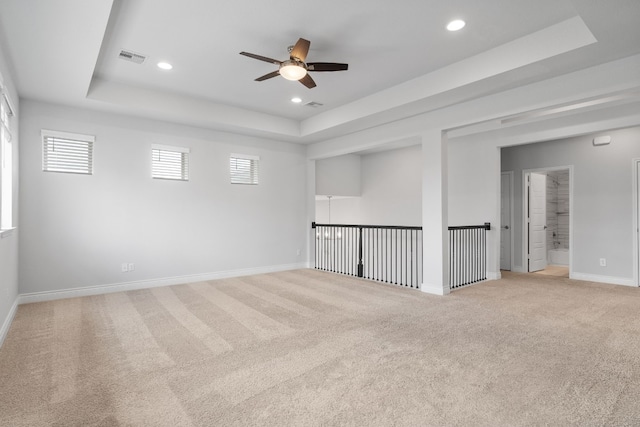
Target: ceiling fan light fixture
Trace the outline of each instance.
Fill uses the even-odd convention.
[[[279,72],[281,76],[288,80],[297,81],[301,79],[306,76],[307,70],[302,63],[292,60],[288,60],[283,62],[279,69]]]

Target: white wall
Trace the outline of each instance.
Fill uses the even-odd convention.
[[[612,138],[611,145],[593,146],[592,141],[596,134],[502,149],[502,171],[515,171],[514,176],[514,264],[520,268],[524,268],[522,240],[523,242],[523,198],[522,170],[558,166],[573,165],[573,204],[572,208],[573,241],[571,247],[573,257],[572,276],[592,280],[602,278],[614,283],[633,284],[634,278],[633,187],[632,158],[640,158],[640,127],[607,132]],[[607,266],[602,268],[599,264],[599,258],[607,258]]]
[[[338,224],[400,225],[409,226],[421,226],[422,198],[422,179],[421,146],[417,145],[408,147],[363,155],[361,157],[361,176],[362,196],[357,198],[332,198],[331,203],[331,223]],[[316,221],[322,223],[328,220],[328,200],[322,198],[316,202]]]
[[[5,234],[0,240],[0,345],[1,345],[15,311],[18,293],[18,229],[9,234]],[[0,84],[8,94],[15,110],[12,125],[13,178],[13,226],[18,225],[18,201],[19,181],[18,177],[19,171],[18,163],[19,145],[19,100],[9,67],[9,63],[0,44]]]
[[[166,278],[293,266],[306,261],[310,226],[307,222],[307,162],[303,146],[103,113],[24,100],[22,108],[21,186],[20,293],[29,293]],[[41,129],[96,135],[93,176],[41,172]],[[150,148],[152,143],[190,147],[190,182],[183,182],[150,179]],[[260,184],[256,186],[233,185],[229,183],[229,156],[231,152],[260,155]],[[120,265],[124,262],[135,263],[135,271],[122,274]]]

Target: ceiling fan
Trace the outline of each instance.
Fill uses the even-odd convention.
[[[310,45],[310,41],[300,38],[294,46],[289,46],[290,59],[282,61],[246,52],[240,52],[241,55],[278,65],[279,69],[260,77],[256,78],[255,81],[263,81],[280,75],[286,79],[299,81],[309,89],[316,87],[316,83],[307,72],[313,71],[315,72],[342,71],[348,69],[348,64],[339,63],[317,62],[304,63],[309,50]]]

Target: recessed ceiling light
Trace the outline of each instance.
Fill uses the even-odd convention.
[[[296,103],[301,103],[302,101],[302,99],[298,97],[293,97],[291,100],[291,102]]]
[[[169,63],[165,62],[160,62],[156,65],[160,68],[164,70],[170,70],[174,67]]]
[[[461,29],[466,25],[465,21],[457,19],[450,22],[449,23],[446,28],[450,31],[457,31]]]

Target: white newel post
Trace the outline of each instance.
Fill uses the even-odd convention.
[[[440,130],[428,132],[422,135],[422,216],[423,238],[423,282],[420,289],[424,292],[439,295],[445,295],[450,292],[448,280],[448,190],[447,178],[448,172],[447,147],[446,137]]]

